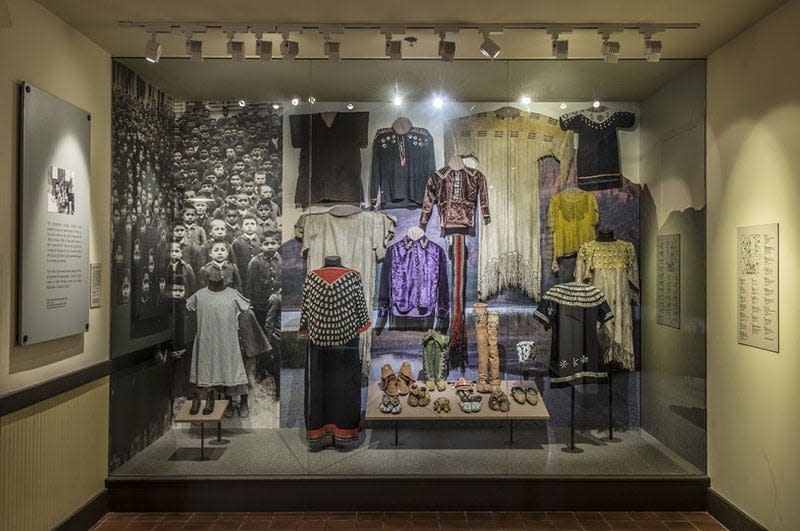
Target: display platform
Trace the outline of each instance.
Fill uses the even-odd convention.
[[[221,438],[221,424],[224,413],[228,405],[229,400],[219,400],[214,403],[214,409],[208,414],[202,414],[206,401],[201,401],[200,410],[197,414],[190,414],[191,405],[191,401],[186,401],[172,421],[176,423],[199,423],[201,428],[200,433],[200,439],[201,445],[198,453],[195,448],[178,448],[174,454],[169,458],[172,460],[197,460],[201,461],[210,460],[217,460],[222,454],[224,449],[218,448],[210,455],[206,455],[205,446],[205,423],[212,423],[217,425],[217,438],[211,444],[221,445],[230,442]]]
[[[450,420],[481,420],[494,419],[517,420],[550,420],[550,414],[540,393],[539,402],[535,405],[531,405],[527,402],[523,405],[516,402],[511,398],[510,391],[514,386],[537,388],[536,384],[532,381],[502,381],[500,389],[509,396],[510,407],[508,413],[488,408],[488,401],[490,394],[479,394],[482,398],[482,405],[480,411],[466,414],[459,406],[460,399],[453,388],[453,382],[449,382],[445,391],[436,391],[430,392],[430,403],[426,406],[407,406],[407,396],[400,396],[402,407],[400,414],[389,414],[381,412],[379,408],[384,392],[379,388],[379,382],[373,382],[368,389],[365,417],[366,421],[394,420],[399,421]],[[439,413],[434,411],[434,402],[441,397],[449,399],[452,410],[448,413]]]

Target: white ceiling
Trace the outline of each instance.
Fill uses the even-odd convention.
[[[140,57],[147,38],[142,29],[120,28],[118,22],[126,20],[142,22],[269,23],[326,23],[396,24],[509,23],[539,22],[562,23],[700,23],[698,30],[673,30],[657,36],[664,42],[664,56],[674,58],[703,58],[785,1],[781,0],[473,0],[446,1],[414,0],[385,1],[373,0],[216,0],[37,0],[116,57]],[[521,31],[507,31],[494,39],[503,47],[502,58],[545,58],[549,56],[549,37],[542,31]],[[381,57],[383,53],[383,38],[376,30],[350,31],[341,38],[343,57]],[[599,57],[599,39],[595,31],[577,31],[569,36],[571,56],[581,58]],[[405,49],[406,55],[416,57],[435,57],[437,38],[431,31],[410,31],[421,40],[413,49]],[[455,37],[458,58],[477,58],[480,36],[474,31],[465,31]],[[315,32],[300,36],[301,57],[320,57],[322,52],[321,37]],[[640,57],[642,50],[641,38],[634,30],[620,36],[623,57]],[[225,39],[221,33],[204,36],[207,55],[225,55]],[[183,35],[168,35],[163,37],[165,56],[183,56]],[[255,53],[251,34],[246,40],[249,53]]]

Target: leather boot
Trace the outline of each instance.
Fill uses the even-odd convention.
[[[498,339],[499,313],[495,312],[489,312],[487,317],[488,353],[489,381],[491,391],[499,391],[501,382],[500,373],[500,365]]]
[[[489,393],[491,389],[488,383],[489,351],[489,347],[487,325],[487,315],[488,305],[484,303],[475,303],[473,306],[473,316],[475,320],[475,328],[477,348],[478,368],[478,379],[476,387],[476,391],[480,393]]]
[[[215,393],[213,389],[208,389],[206,392],[206,401],[205,406],[202,411],[202,415],[209,415],[214,411],[215,407]]]
[[[196,387],[193,392],[191,408],[190,407],[189,414],[192,415],[197,415],[200,410],[201,403],[200,394]]]

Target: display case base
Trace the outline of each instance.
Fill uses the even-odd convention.
[[[429,476],[409,477],[387,476],[353,477],[287,476],[283,477],[113,477],[106,480],[109,496],[109,510],[117,512],[230,511],[321,511],[466,510],[635,511],[701,511],[706,509],[707,491],[711,481],[707,476],[673,477],[622,476],[608,477],[505,477],[489,476],[453,477]]]

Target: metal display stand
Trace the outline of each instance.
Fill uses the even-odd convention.
[[[568,447],[562,448],[562,451],[566,453],[582,453],[584,450],[575,446],[575,385],[570,385],[571,401],[570,431],[570,442]]]
[[[230,441],[221,438],[221,421],[228,404],[229,400],[219,400],[215,401],[215,408],[209,415],[202,415],[202,409],[206,401],[201,402],[201,412],[192,416],[189,412],[191,405],[191,400],[187,400],[173,420],[175,423],[200,423],[200,456],[195,460],[202,461],[209,460],[205,451],[205,423],[216,423],[217,427],[217,437],[215,441],[208,442],[209,444],[218,445],[228,444]]]

